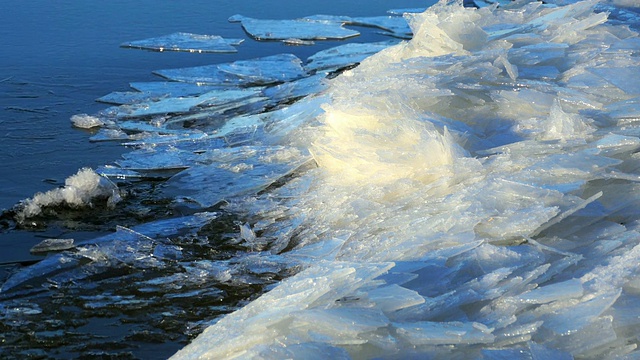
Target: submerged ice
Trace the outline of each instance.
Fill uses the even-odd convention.
[[[640,266],[640,149],[637,16],[636,10],[621,1],[550,1],[482,2],[478,8],[464,8],[462,2],[443,1],[421,13],[406,14],[414,38],[398,43],[350,44],[323,51],[303,61],[290,54],[193,69],[162,70],[155,73],[182,83],[133,84],[141,95],[113,95],[119,105],[100,113],[105,131],[117,131],[135,150],[99,172],[113,178],[162,180],[157,196],[172,199],[174,208],[196,214],[198,228],[215,206],[242,219],[231,242],[252,251],[227,261],[184,261],[181,247],[165,240],[168,229],[183,228],[192,220],[182,219],[135,230],[122,228],[111,237],[77,245],[80,251],[60,253],[6,280],[0,294],[53,277],[70,283],[86,272],[76,270],[89,260],[96,272],[120,264],[145,269],[175,266],[173,275],[145,281],[140,291],[152,292],[187,284],[194,292],[171,294],[177,298],[219,290],[196,288],[205,281],[223,283],[260,274],[296,272],[238,310],[219,319],[173,357],[177,359],[214,358],[386,358],[633,358],[639,356]],[[90,306],[101,307],[104,303],[131,306],[131,298],[93,298]],[[116,190],[107,186],[104,197]]]

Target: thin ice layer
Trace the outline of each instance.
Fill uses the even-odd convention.
[[[305,76],[306,72],[301,68],[301,60],[291,54],[280,54],[252,60],[240,60],[227,64],[212,65],[178,69],[158,70],[153,73],[171,80],[192,83],[210,85],[245,86],[263,85],[268,84],[294,80]]]
[[[257,40],[285,40],[289,39],[312,40],[332,40],[345,39],[359,35],[360,33],[354,30],[344,28],[340,22],[330,21],[317,21],[304,19],[294,20],[269,20],[255,19],[238,15],[230,17],[229,21],[234,22],[240,22],[244,30]]]
[[[232,53],[237,52],[236,46],[240,45],[244,41],[241,39],[226,39],[217,35],[204,35],[180,32],[167,35],[141,40],[132,41],[121,44],[121,47],[160,51],[176,51],[206,53]]]

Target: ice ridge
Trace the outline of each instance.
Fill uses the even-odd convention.
[[[441,2],[421,14],[408,15],[414,39],[385,49],[329,82],[321,107],[323,112],[298,128],[308,140],[285,140],[288,144],[308,148],[318,167],[270,192],[229,205],[247,214],[254,229],[273,249],[294,248],[280,255],[308,261],[304,269],[244,308],[223,318],[175,355],[174,359],[213,358],[318,358],[330,353],[338,358],[570,358],[637,357],[639,320],[621,320],[640,306],[637,281],[640,240],[638,233],[638,165],[637,90],[630,79],[637,78],[637,33],[624,26],[609,24],[597,1],[581,1],[555,5],[523,1],[474,9],[463,8],[461,2]],[[301,100],[295,106],[315,106],[314,100]]]

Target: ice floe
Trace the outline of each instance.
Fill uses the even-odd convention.
[[[237,52],[236,46],[240,45],[244,39],[226,39],[220,36],[214,35],[206,35],[178,32],[172,34],[148,39],[126,42],[120,45],[123,47],[159,51],[176,51],[206,53],[230,53]]]

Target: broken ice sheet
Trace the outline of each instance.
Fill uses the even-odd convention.
[[[219,213],[211,212],[201,212],[195,214],[186,216],[159,220],[134,226],[130,229],[123,227],[118,227],[114,233],[93,239],[78,242],[77,246],[86,245],[91,245],[107,243],[117,240],[125,241],[128,240],[134,240],[141,237],[150,238],[165,238],[177,236],[182,236],[189,233],[194,233],[210,222],[219,217]]]
[[[105,112],[120,118],[133,118],[147,116],[182,113],[187,113],[193,110],[197,105],[208,106],[213,106],[222,104],[257,95],[260,89],[217,89],[196,96],[163,98],[156,101],[150,101],[129,105],[125,105],[105,110]]]
[[[218,89],[220,87],[189,83],[170,81],[152,81],[148,82],[132,82],[128,85],[135,90],[146,93],[153,94],[157,96],[165,95],[170,97],[189,96],[202,94],[212,90]]]
[[[179,173],[168,180],[161,192],[166,196],[195,203],[202,208],[211,207],[226,199],[243,194],[261,191],[279,179],[291,173],[311,159],[310,155],[294,148],[279,147],[246,147],[223,149],[219,149],[215,157],[211,159],[211,164],[194,166]]]
[[[411,8],[391,9],[386,12],[392,15],[400,15],[400,16],[406,13],[420,13],[424,12],[428,8],[425,7],[421,8]]]
[[[236,46],[240,45],[244,39],[226,39],[220,36],[214,35],[204,35],[180,32],[177,32],[169,35],[146,39],[122,43],[120,47],[160,51],[176,51],[206,53],[232,53],[237,52]]]
[[[56,239],[52,238],[50,239],[46,239],[32,247],[30,250],[31,253],[38,253],[58,251],[70,249],[74,247],[74,239]]]
[[[360,35],[357,31],[344,28],[340,22],[330,21],[317,21],[305,19],[287,20],[265,20],[255,19],[239,15],[235,15],[229,18],[229,22],[240,22],[244,30],[254,38],[258,40],[287,40],[293,38],[303,40],[338,40],[345,39]]]
[[[307,62],[304,67],[308,72],[324,70],[329,71],[337,70],[360,62],[366,58],[390,46],[397,44],[397,41],[383,41],[385,42],[367,43],[351,43],[338,46],[329,49],[323,50],[307,58]]]
[[[301,60],[293,54],[280,54],[271,56],[248,60],[240,60],[230,63],[184,68],[160,70],[154,71],[155,74],[171,80],[208,85],[249,86],[264,85],[283,82],[294,80],[308,75],[301,66]]]
[[[303,18],[302,20],[319,21],[332,22],[355,26],[371,27],[380,29],[384,31],[382,34],[410,40],[412,32],[407,22],[403,17],[397,16],[356,17],[343,16],[321,15],[315,15]]]

